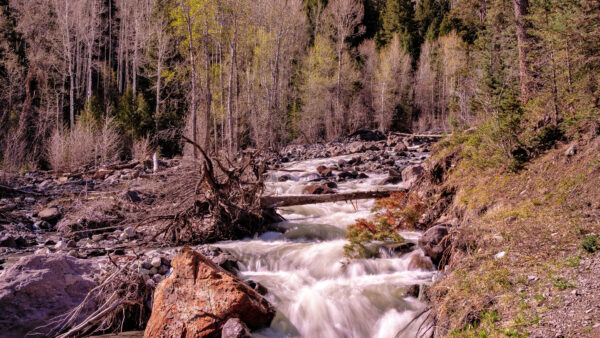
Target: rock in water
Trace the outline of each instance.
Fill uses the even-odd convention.
[[[444,240],[444,238],[449,234],[448,229],[446,225],[437,225],[424,232],[422,236],[419,239],[419,245],[425,254],[430,257],[434,264],[437,266],[442,258],[444,252],[451,242],[448,239]]]
[[[412,186],[412,185],[424,172],[425,171],[422,165],[418,164],[414,165],[412,165],[405,168],[402,172],[402,180],[406,183],[408,187]]]
[[[171,275],[160,283],[155,291],[152,314],[145,331],[145,337],[201,337],[218,335],[222,330],[225,323],[232,318],[238,318],[245,323],[252,329],[258,329],[270,325],[275,313],[274,308],[261,296],[240,280],[215,264],[207,258],[188,247],[184,247],[172,262],[173,271]]]
[[[221,338],[250,338],[251,336],[249,330],[245,324],[241,320],[237,318],[231,318],[224,324],[221,335]]]
[[[88,293],[97,284],[89,277],[95,270],[93,263],[61,254],[37,254],[22,258],[0,276],[0,323],[1,331],[0,336],[7,337],[23,337],[29,332],[37,327],[47,324],[53,318],[71,310],[80,304]],[[92,311],[94,309],[84,309],[82,316],[88,310]],[[40,334],[31,336],[44,336]]]

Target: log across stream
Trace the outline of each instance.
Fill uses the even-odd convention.
[[[278,313],[271,328],[257,332],[256,336],[271,337],[414,337],[425,315],[414,320],[427,306],[415,298],[403,295],[411,285],[429,283],[436,272],[416,267],[413,261],[423,259],[423,254],[420,249],[404,254],[396,254],[383,250],[380,258],[347,262],[343,252],[345,229],[357,219],[369,217],[375,198],[386,196],[392,191],[404,190],[402,185],[377,186],[377,182],[388,175],[368,173],[369,178],[338,183],[337,194],[327,195],[302,195],[303,188],[311,182],[302,182],[301,175],[315,172],[315,168],[320,165],[329,166],[346,157],[310,160],[288,164],[284,170],[271,172],[267,183],[267,194],[274,197],[263,200],[264,205],[278,204],[278,210],[288,220],[280,224],[284,232],[268,232],[257,238],[239,241],[219,242],[217,246],[232,253],[241,263],[240,277],[257,281],[270,290],[266,297],[277,307]],[[421,234],[414,232],[401,233],[407,240],[416,242]],[[293,180],[278,182],[279,176],[291,174]]]

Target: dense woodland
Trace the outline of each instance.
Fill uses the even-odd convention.
[[[448,132],[478,126],[482,136],[476,142],[490,145],[490,156],[522,158],[531,142],[542,143],[562,126],[600,111],[600,2],[593,0],[303,0],[0,0],[0,158],[5,169],[32,167],[72,170],[75,166],[92,165],[119,158],[142,156],[150,149],[158,149],[161,155],[170,156],[184,152],[177,136],[183,133],[210,151],[233,154],[246,147],[278,147],[293,141],[312,142],[331,140],[362,127],[411,131]]]

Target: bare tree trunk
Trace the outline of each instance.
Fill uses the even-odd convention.
[[[70,112],[70,129],[73,129],[75,121],[74,120],[74,94],[75,96],[74,89],[74,76],[72,67],[72,58],[73,57],[69,56],[69,100],[70,108],[69,106]]]
[[[206,129],[204,135],[203,145],[205,149],[210,149],[210,119],[212,103],[211,79],[210,72],[211,61],[210,58],[210,53],[208,43],[206,43],[205,48],[205,87],[205,104],[204,121],[204,125]]]
[[[228,133],[227,137],[228,141],[228,152],[230,155],[233,154],[233,123],[232,104],[233,80],[233,76],[235,57],[235,41],[237,33],[237,26],[234,30],[234,34],[233,41],[230,46],[230,67],[229,72],[228,87],[227,110],[228,112],[227,117]]]
[[[190,109],[192,113],[192,140],[196,143],[198,143],[197,126],[197,120],[196,97],[196,69],[194,53],[193,42],[193,34],[189,4],[189,2],[187,7],[183,0],[181,0],[181,7],[187,9],[185,16],[186,23],[188,34],[188,46],[190,62],[191,72],[191,96]],[[197,159],[198,157],[197,147],[193,147],[193,158]]]
[[[531,71],[529,68],[528,54],[529,50],[529,46],[528,25],[525,18],[528,14],[529,6],[529,0],[513,0],[516,24],[517,32],[517,37],[519,56],[519,72],[521,87],[521,97],[523,104],[526,104],[530,97],[532,89],[532,76]]]
[[[134,35],[134,52],[132,64],[132,86],[133,96],[135,97],[137,93],[137,71],[138,49],[138,43],[139,25],[138,18],[136,14],[135,18]]]

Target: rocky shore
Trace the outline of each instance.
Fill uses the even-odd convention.
[[[151,234],[134,225],[123,226],[125,219],[159,202],[161,197],[152,187],[178,175],[183,162],[180,158],[162,161],[156,173],[147,162],[110,163],[98,169],[82,169],[79,173],[28,172],[18,175],[0,173],[2,196],[0,200],[0,271],[0,299],[1,308],[13,309],[0,315],[0,323],[9,333],[17,336],[38,328],[40,336],[44,336],[44,329],[38,327],[61,314],[71,310],[85,299],[89,291],[101,284],[116,265],[133,262],[137,273],[152,290],[156,289],[154,297],[143,304],[152,313],[146,335],[152,337],[163,337],[193,332],[199,335],[211,335],[222,331],[225,337],[243,337],[252,329],[268,326],[275,311],[260,295],[266,292],[263,286],[253,281],[242,282],[235,277],[238,264],[233,256],[217,248],[206,245],[183,249],[167,247],[151,238]],[[303,194],[335,194],[338,183],[368,179],[367,172],[386,175],[379,184],[402,184],[407,188],[422,175],[424,170],[420,163],[428,156],[429,145],[435,138],[382,133],[365,130],[328,144],[286,146],[270,164],[271,168],[281,170],[288,162],[355,154],[349,161],[341,160],[332,166],[320,166],[312,173],[286,172],[276,178],[279,182],[290,181],[307,182]],[[173,297],[196,300],[190,306],[172,301]],[[200,290],[185,286],[190,283],[209,283]],[[432,247],[427,253],[435,260],[439,253]],[[198,311],[207,314],[196,318],[189,315]],[[79,312],[80,317],[94,310],[89,309]],[[206,298],[215,300],[215,304],[205,304]],[[176,311],[175,317],[160,311]],[[432,243],[419,243],[425,248]],[[440,240],[435,234],[431,241]],[[31,316],[20,316],[25,311]],[[52,298],[42,297],[49,293]]]

